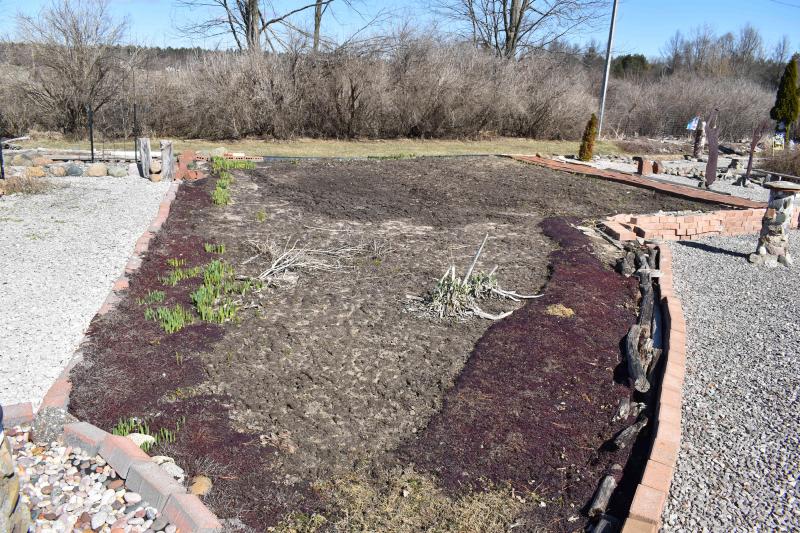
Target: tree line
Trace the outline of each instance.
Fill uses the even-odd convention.
[[[365,19],[365,26],[338,40],[325,35],[334,0],[307,0],[278,13],[272,4],[253,0],[179,0],[189,10],[205,4],[207,17],[188,22],[181,30],[188,35],[226,35],[234,50],[173,49],[138,47],[127,42],[127,24],[111,16],[107,0],[58,0],[35,16],[19,16],[15,41],[0,45],[0,58],[8,74],[0,79],[0,130],[7,135],[34,129],[59,131],[71,137],[83,135],[89,110],[106,137],[125,137],[148,132],[179,137],[235,138],[244,136],[295,137],[466,137],[504,135],[570,139],[579,137],[588,116],[596,110],[604,57],[597,43],[583,46],[568,43],[571,35],[599,18],[604,2],[592,0],[441,0],[434,7],[448,29],[415,30],[412,24],[386,25],[380,13]],[[703,27],[685,36],[677,32],[657,59],[631,53],[614,58],[604,132],[619,135],[683,135],[688,118],[720,109],[722,135],[728,138],[747,137],[754,123],[767,117],[784,67],[790,56],[790,42],[785,38],[769,49],[756,29],[746,25],[737,32],[718,35]],[[359,10],[359,5],[337,0],[343,9]]]

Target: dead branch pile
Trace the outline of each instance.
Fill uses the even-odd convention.
[[[475,272],[475,267],[488,239],[488,233],[484,238],[464,277],[458,277],[455,265],[451,265],[428,296],[424,298],[409,296],[407,298],[423,303],[423,311],[438,318],[451,317],[463,318],[473,316],[493,320],[499,320],[510,315],[512,311],[505,312],[494,315],[483,310],[479,305],[480,301],[492,298],[507,299],[518,302],[524,299],[538,298],[543,295],[521,295],[516,292],[500,288],[496,275],[497,265],[489,272]]]
[[[301,271],[310,272],[335,272],[352,268],[355,258],[362,256],[379,257],[388,253],[392,250],[390,244],[384,241],[375,240],[369,241],[361,241],[356,244],[344,244],[328,248],[313,248],[300,244],[299,240],[290,237],[282,244],[276,241],[265,242],[247,241],[249,245],[256,254],[242,262],[243,265],[257,261],[265,262],[267,266],[258,274],[257,278],[262,281],[269,281],[288,273]]]

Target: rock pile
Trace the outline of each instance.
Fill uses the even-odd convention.
[[[33,178],[74,176],[101,177],[110,176],[115,177],[138,176],[138,170],[135,164],[121,163],[104,164],[106,163],[56,162],[42,156],[30,156],[22,154],[16,154],[8,161],[6,171],[9,176],[23,176]]]
[[[16,461],[19,477],[21,501],[29,506],[34,531],[39,532],[51,531],[56,532],[76,531],[86,533],[94,532],[115,533],[164,531],[168,533],[175,533],[175,527],[166,523],[155,508],[149,506],[138,493],[127,490],[123,481],[102,457],[88,455],[78,448],[74,448],[55,443],[45,446],[31,443],[27,428],[13,428],[7,432]]]
[[[793,218],[795,195],[800,192],[800,185],[793,183],[780,181],[767,183],[763,186],[771,190],[767,209],[762,220],[762,227],[759,237],[757,251],[749,256],[750,262],[776,268],[779,263],[789,267],[793,262],[789,249],[789,231]]]

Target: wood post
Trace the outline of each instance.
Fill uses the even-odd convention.
[[[172,141],[163,140],[160,142],[162,166],[161,174],[163,180],[171,180],[175,179],[176,170],[173,152],[173,145]]]
[[[151,155],[150,142],[149,138],[144,137],[137,140],[141,159],[139,165],[140,170],[142,177],[150,179],[151,170]]]

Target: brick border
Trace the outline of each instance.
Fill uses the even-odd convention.
[[[130,490],[140,493],[145,501],[157,509],[168,522],[177,526],[182,533],[209,533],[221,531],[222,525],[217,518],[198,497],[189,493],[159,466],[152,462],[149,456],[130,439],[113,435],[87,422],[78,422],[65,425],[62,438],[67,445],[79,447],[91,454],[101,455],[125,482]],[[133,252],[126,265],[123,274],[113,283],[110,293],[98,311],[97,316],[105,315],[121,301],[120,293],[128,289],[129,275],[138,269],[151,241],[166,221],[182,181],[174,180],[161,202],[156,216],[148,227],[135,243]],[[45,395],[39,410],[46,408],[67,410],[72,386],[69,379],[70,371],[82,359],[80,347]],[[4,406],[4,424],[10,426],[34,423],[34,415],[31,402]]]
[[[764,208],[767,204],[733,196],[726,195],[707,190],[688,186],[657,181],[644,177],[617,171],[598,169],[590,166],[553,160],[541,157],[522,155],[508,155],[507,157],[523,162],[547,167],[552,169],[599,178],[657,191],[664,193],[689,199],[747,209]]]
[[[682,215],[638,215],[620,214],[609,217],[601,222],[601,229],[615,239],[624,241],[637,239],[674,241],[693,240],[709,236],[720,235],[728,236],[752,234],[758,234],[762,226],[762,220],[766,212],[765,208],[739,210],[721,210],[704,213],[697,213]],[[797,228],[800,217],[800,209],[793,213],[792,228]]]
[[[669,492],[680,447],[681,435],[681,411],[686,355],[686,325],[681,303],[674,293],[671,250],[666,246],[652,246],[658,250],[660,276],[658,280],[659,293],[665,333],[663,358],[665,362],[654,423],[655,433],[650,454],[640,482],[637,486],[627,519],[624,524],[623,533],[656,533],[660,530],[663,512]]]

